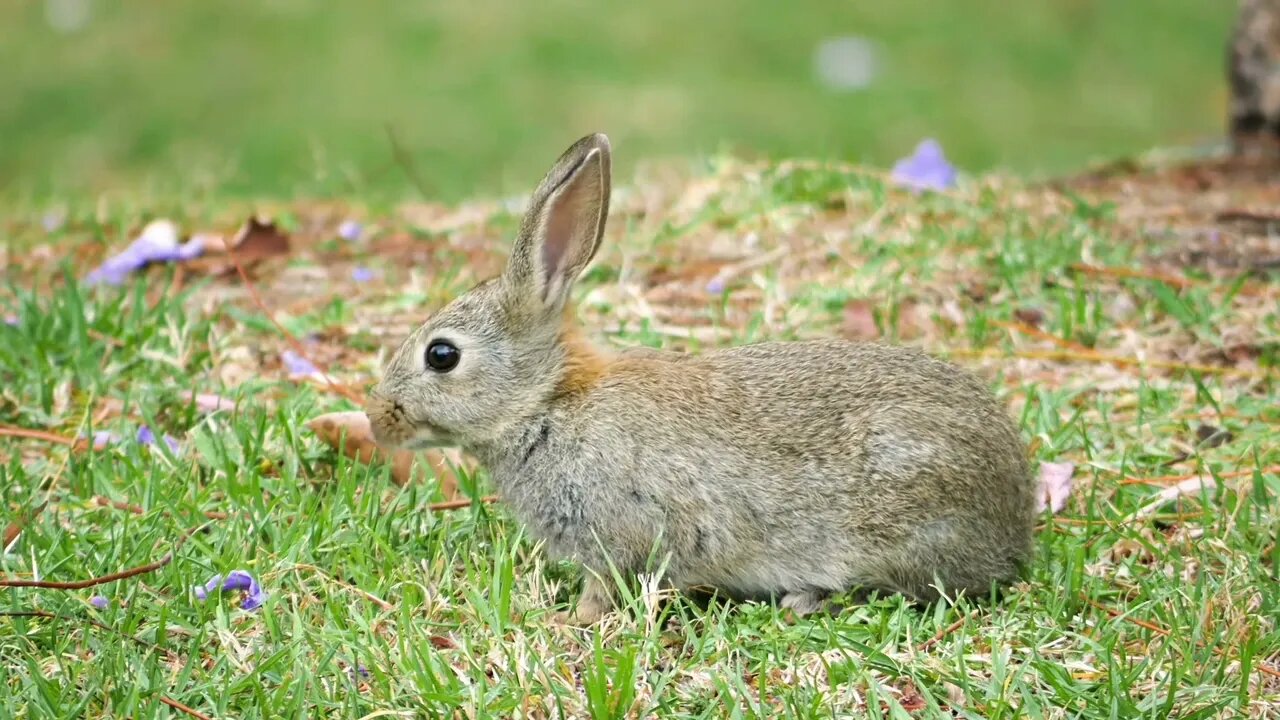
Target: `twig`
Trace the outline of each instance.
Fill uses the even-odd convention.
[[[1169,637],[1172,632],[1158,625],[1132,616],[1110,608],[1090,598],[1084,598],[1086,603],[1095,608],[1102,611],[1113,618],[1122,619],[1146,629],[1163,637]],[[1270,676],[1280,678],[1280,671],[1265,661],[1258,661],[1255,666],[1257,670]],[[1212,654],[1221,657],[1227,657],[1224,650],[1218,646],[1212,646],[1208,648]]]
[[[158,698],[162,703],[180,711],[192,717],[198,718],[201,720],[213,720],[210,716],[187,706],[171,698],[162,695]]]
[[[15,437],[45,441],[70,447],[75,447],[79,442],[75,439],[44,431],[30,429],[10,426],[0,426],[0,436],[4,436]]]
[[[994,320],[991,324],[1013,330],[1038,339],[1047,341],[1065,349],[1084,352],[1092,352],[1089,348],[1076,342],[1064,339],[1025,323]]]
[[[950,351],[959,356],[1004,359],[1017,358],[1066,362],[1088,362],[1132,367],[1161,369],[1209,374],[1264,378],[1280,375],[1280,371],[1264,369],[1253,370],[1241,368],[1185,363],[1174,361],[1155,359],[1146,360],[1134,357],[1110,355],[1096,351],[1056,350],[1021,350],[1005,353],[995,349],[962,348]]]
[[[935,645],[949,635],[960,628],[970,619],[970,615],[964,615],[954,622],[940,630],[932,637],[920,644],[919,650],[923,652],[930,650]]]
[[[211,523],[206,522],[193,530],[182,535],[171,550],[158,560],[148,564],[105,575],[78,581],[55,581],[0,579],[0,587],[57,589],[64,590],[78,590],[150,573],[167,565],[173,560],[175,552],[193,535],[201,531]]]
[[[424,201],[431,197],[426,185],[418,174],[414,166],[412,158],[399,141],[391,124],[385,124],[385,129],[392,151],[393,158],[409,179]]]
[[[364,399],[360,394],[334,382],[325,371],[319,369],[319,367],[308,355],[302,344],[286,329],[276,320],[273,314],[267,307],[258,293],[255,285],[250,279],[238,257],[234,248],[229,243],[227,247],[227,253],[252,300],[259,310],[275,328],[298,355],[307,361],[319,371],[324,380],[332,391],[358,404],[364,404]]]
[[[1126,279],[1147,280],[1160,282],[1178,289],[1183,289],[1206,284],[1190,278],[1148,270],[1092,265],[1081,263],[1077,263],[1070,266],[1072,270],[1088,275],[1118,279]],[[1261,296],[1265,294],[1265,289],[1252,285],[1247,285],[1240,288],[1239,294],[1249,296]]]
[[[1141,270],[1117,267],[1099,266],[1082,263],[1076,263],[1069,266],[1071,270],[1088,275],[1121,279],[1137,279],[1158,281],[1177,288],[1182,289],[1193,286],[1194,282],[1188,278],[1147,270]]]
[[[434,503],[428,506],[428,511],[443,511],[462,508],[470,506],[474,503],[487,504],[495,503],[500,499],[495,495],[488,495],[475,500],[468,498],[464,498]]]
[[[1143,478],[1125,478],[1119,481],[1121,485],[1141,484],[1150,485],[1170,485],[1197,477],[1205,473],[1189,473],[1191,474],[1162,476]],[[1209,475],[1215,475],[1219,478],[1227,479],[1250,476],[1256,472],[1263,474],[1280,474],[1280,464],[1263,468],[1214,473]]]
[[[1114,609],[1110,608],[1091,598],[1085,598],[1086,603],[1097,609],[1106,613],[1111,617],[1125,620],[1157,634],[1166,637],[1172,633],[1169,630],[1154,624],[1126,614]]]
[[[94,496],[94,502],[100,507],[108,507],[129,512],[138,515],[144,514],[145,510],[140,506],[120,501],[112,500],[102,496]],[[218,511],[203,511],[204,516],[208,519],[213,520],[225,520],[229,518],[229,514]]]

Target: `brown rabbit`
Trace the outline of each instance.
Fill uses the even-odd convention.
[[[1229,51],[1230,106],[1228,123],[1234,152],[1243,156],[1275,158],[1280,156],[1280,0],[1243,0],[1231,39]]]
[[[665,578],[674,588],[712,588],[738,599],[780,596],[782,605],[804,614],[820,608],[828,596],[854,587],[899,592],[924,601],[938,596],[940,589],[986,594],[994,584],[1012,580],[1032,552],[1034,485],[1018,430],[983,382],[964,370],[912,349],[832,340],[750,345],[692,356],[651,350],[610,352],[594,347],[579,333],[570,304],[572,284],[595,255],[604,231],[610,194],[610,143],[598,133],[569,147],[535,192],[504,272],[453,300],[411,335],[395,353],[366,408],[379,444],[412,448],[459,444],[479,459],[520,521],[557,556],[576,558],[590,571],[575,613],[560,618],[591,623],[611,606],[610,566],[624,573],[643,572],[651,557],[666,561]]]

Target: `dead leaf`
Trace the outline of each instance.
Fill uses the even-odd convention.
[[[229,242],[216,242],[212,234],[203,234],[205,254],[188,262],[183,266],[216,275],[235,272],[235,261],[247,269],[257,265],[267,259],[289,255],[291,249],[289,236],[271,221],[260,220],[256,217],[250,217],[241,227]]]
[[[898,309],[897,325],[899,338],[903,340],[912,340],[924,337],[932,337],[936,335],[937,328],[929,312],[921,303],[914,300],[906,300],[899,304]]]
[[[843,311],[842,334],[848,339],[866,341],[875,340],[880,337],[880,330],[875,320],[872,301],[861,299],[856,299],[847,301]]]
[[[436,635],[432,635],[430,638],[430,642],[435,649],[456,649],[458,646],[452,639],[446,636]]]
[[[1023,307],[1015,310],[1013,314],[1014,318],[1023,323],[1032,327],[1039,328],[1045,319],[1045,314],[1042,310],[1032,307]]]
[[[322,440],[344,454],[363,463],[387,462],[391,464],[393,481],[402,486],[413,480],[422,480],[424,470],[424,463],[432,468],[439,484],[442,495],[447,499],[454,499],[458,496],[456,468],[471,469],[471,463],[467,462],[459,452],[451,450],[428,450],[419,456],[411,451],[399,450],[389,452],[378,447],[374,440],[369,420],[362,411],[347,411],[320,415],[308,422],[308,427]]]
[[[1128,519],[1130,520],[1146,518],[1157,513],[1165,506],[1183,497],[1197,492],[1210,491],[1217,487],[1217,481],[1210,475],[1200,475],[1183,480],[1162,490],[1154,495],[1152,500],[1132,514]]]
[[[288,255],[290,251],[290,241],[288,235],[278,229],[274,222],[267,221],[263,222],[254,217],[250,217],[231,242],[231,251],[242,264],[250,263],[274,256]]]
[[[1049,462],[1042,462],[1040,466],[1037,499],[1037,512],[1041,512],[1048,508],[1052,514],[1060,512],[1065,506],[1072,490],[1073,482],[1074,463],[1068,462],[1057,463]]]

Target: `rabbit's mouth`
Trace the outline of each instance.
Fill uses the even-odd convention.
[[[457,444],[456,442],[447,437],[431,432],[431,435],[425,436],[416,434],[408,438],[401,443],[400,447],[407,450],[418,451],[443,447],[451,447]]]
[[[431,423],[411,416],[400,403],[391,400],[375,391],[370,397],[365,411],[371,422],[375,442],[384,447],[411,450],[421,450],[437,447],[447,447],[455,444],[449,433]]]

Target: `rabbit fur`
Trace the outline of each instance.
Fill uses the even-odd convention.
[[[655,556],[665,559],[665,580],[676,589],[705,588],[736,598],[780,598],[782,605],[803,614],[819,609],[829,595],[856,588],[898,592],[922,601],[938,597],[940,589],[983,594],[1015,577],[1032,552],[1034,486],[1018,429],[984,383],[969,372],[913,349],[833,340],[761,343],[691,355],[649,349],[611,352],[589,344],[576,325],[569,301],[573,282],[594,256],[603,235],[610,193],[610,143],[603,134],[582,138],[561,157],[534,194],[505,271],[453,300],[409,336],[391,358],[366,407],[378,443],[402,448],[460,445],[486,466],[497,489],[518,519],[555,556],[579,560],[589,570],[575,611],[558,619],[590,624],[611,608],[611,567],[627,575],[644,571]],[[423,364],[426,347],[445,339],[461,352],[456,368],[440,373]]]
[[[1280,0],[1242,0],[1228,50],[1228,69],[1230,85],[1230,105],[1228,122],[1233,151],[1239,155],[1274,159],[1280,155]]]

